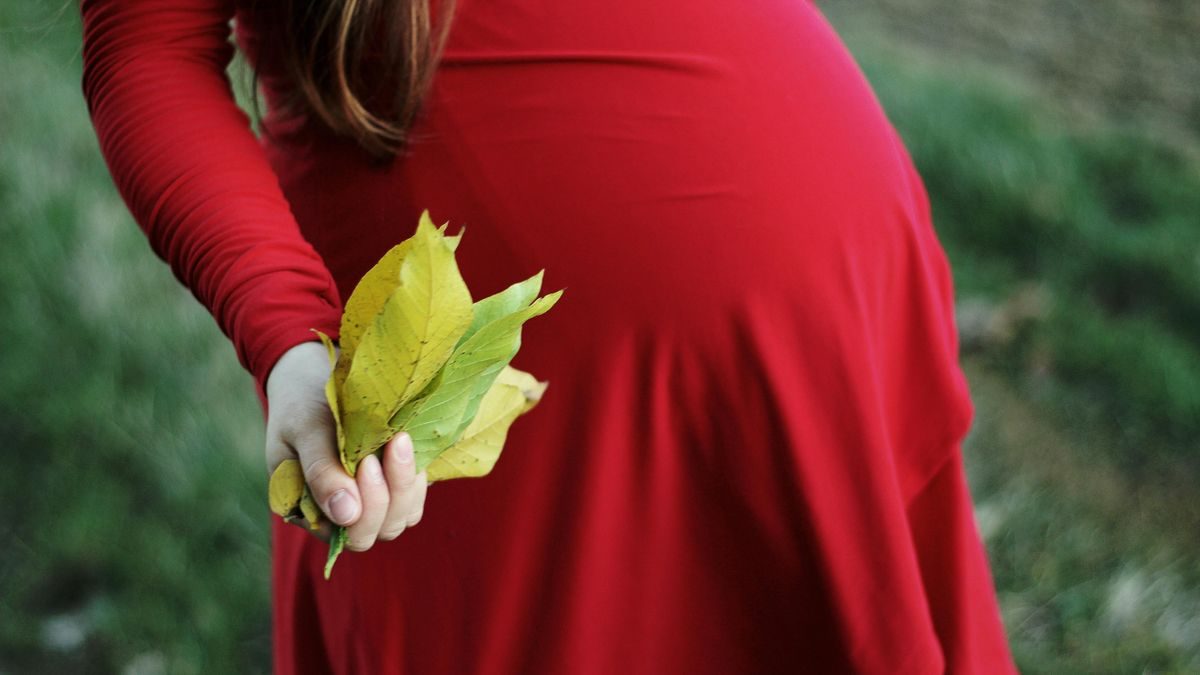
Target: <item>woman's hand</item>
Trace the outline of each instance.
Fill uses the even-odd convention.
[[[327,350],[320,342],[301,343],[287,351],[275,364],[266,383],[268,406],[265,455],[269,474],[285,459],[298,457],[307,483],[316,502],[329,520],[347,528],[347,548],[357,551],[368,550],[378,539],[391,540],[421,520],[428,482],[425,472],[416,473],[411,438],[402,432],[391,439],[379,455],[368,455],[359,465],[356,477],[351,477],[342,466],[337,452],[335,424],[323,390],[331,371]],[[322,533],[328,539],[329,531],[327,525]]]

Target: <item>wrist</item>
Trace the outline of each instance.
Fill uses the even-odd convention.
[[[285,374],[294,371],[298,368],[305,370],[311,368],[314,361],[328,367],[328,350],[320,340],[315,339],[296,344],[284,351],[269,371],[265,383],[265,391],[269,400],[273,390],[288,379]]]

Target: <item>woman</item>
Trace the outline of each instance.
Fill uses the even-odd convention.
[[[921,181],[860,72],[815,6],[794,0],[659,2],[496,0],[329,0],[325,3],[212,0],[84,0],[84,93],[114,180],[155,250],[215,316],[255,381],[267,420],[267,465],[297,454],[327,516],[350,526],[352,548],[328,583],[320,577],[326,546],[302,530],[273,520],[274,663],[280,673],[739,673],[743,672],[992,673],[1013,671],[963,472],[960,445],[974,411],[957,358],[951,275],[932,226]],[[477,298],[544,268],[547,288],[571,288],[554,311],[528,325],[515,365],[552,383],[536,411],[513,426],[504,456],[490,476],[440,485],[425,503],[424,476],[414,476],[403,433],[354,480],[336,468],[329,414],[320,390],[329,364],[309,328],[336,334],[341,302],[382,252],[410,234],[422,209],[469,232],[456,255]],[[260,144],[229,92],[229,20],[236,17],[238,43],[260,75],[269,109]]]

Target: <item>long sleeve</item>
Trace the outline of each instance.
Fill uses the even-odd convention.
[[[225,70],[235,51],[229,39],[234,8],[232,0],[81,0],[83,55],[82,89],[102,152],[118,190],[157,255],[168,263],[175,275],[209,311],[235,347],[240,363],[254,376],[261,397],[271,367],[287,348],[314,338],[309,328],[318,328],[336,337],[341,310],[337,289],[320,256],[304,238],[246,115],[237,105]]]

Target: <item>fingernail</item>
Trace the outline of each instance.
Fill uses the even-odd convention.
[[[340,525],[345,525],[354,519],[358,513],[358,506],[357,502],[345,489],[336,491],[330,499],[327,510],[332,520]]]
[[[360,466],[360,470],[365,472],[368,481],[375,484],[380,484],[384,483],[384,477],[378,457],[373,453],[364,458]]]
[[[406,432],[401,432],[397,440],[397,460],[403,463],[407,463],[413,460],[414,451],[411,436]]]

